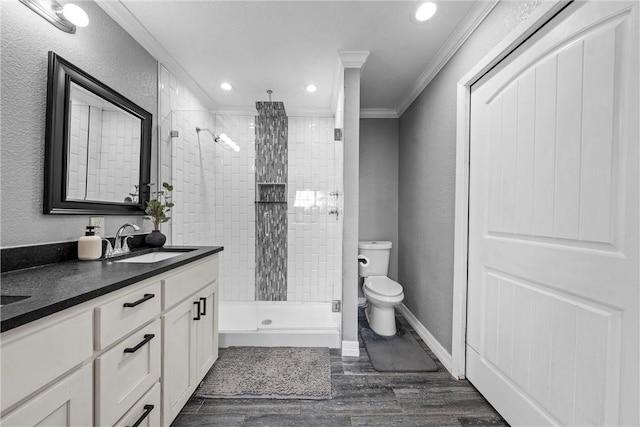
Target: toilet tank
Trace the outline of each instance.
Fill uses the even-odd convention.
[[[363,263],[359,263],[358,273],[360,277],[377,276],[387,276],[388,272],[390,253],[393,244],[389,241],[360,241],[358,245],[359,255],[363,255],[370,260],[369,264],[365,266]]]

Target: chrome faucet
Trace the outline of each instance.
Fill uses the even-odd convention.
[[[133,236],[122,236],[123,232],[127,227],[131,227],[135,231],[139,231],[140,227],[134,224],[128,223],[124,223],[118,230],[115,237],[115,243],[111,256],[119,255],[129,253],[129,249],[127,240]],[[108,250],[105,256],[108,257]]]

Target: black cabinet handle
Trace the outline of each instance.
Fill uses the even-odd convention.
[[[201,297],[200,300],[202,303],[202,310],[200,314],[204,316],[205,314],[206,316],[206,297]]]
[[[155,335],[153,334],[145,334],[144,336],[144,340],[142,341],[134,347],[125,348],[123,353],[133,353],[137,351],[138,350],[152,339],[153,339]]]
[[[153,298],[154,298],[155,295],[153,294],[144,294],[143,298],[140,299],[136,301],[130,303],[128,302],[123,304],[123,307],[134,307],[144,302]]]
[[[200,320],[201,318],[201,312],[200,301],[194,301],[193,304],[198,306],[197,307],[196,317],[193,318],[193,320]]]
[[[154,408],[154,405],[148,404],[143,406],[144,412],[138,420],[131,426],[129,427],[138,427],[142,422],[151,412]]]

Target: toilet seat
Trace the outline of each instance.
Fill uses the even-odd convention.
[[[366,278],[365,277],[364,286],[367,290],[373,294],[378,295],[382,297],[395,297],[400,295],[404,292],[402,286],[398,283],[390,279],[386,276],[370,276]]]

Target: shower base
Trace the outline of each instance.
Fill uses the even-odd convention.
[[[223,348],[234,346],[267,346],[271,347],[282,346],[321,347],[340,348],[340,335],[341,313],[332,311],[331,303],[262,302],[227,302],[221,301],[219,311],[219,346]]]

